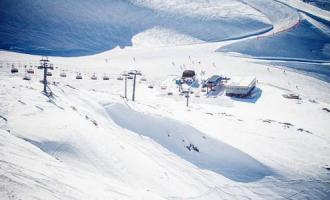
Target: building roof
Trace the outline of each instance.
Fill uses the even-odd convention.
[[[208,79],[207,82],[208,83],[214,83],[218,82],[221,78],[222,77],[218,75],[214,75]]]
[[[250,76],[246,76],[248,77],[232,77],[230,83],[229,81],[228,86],[239,86],[246,87],[250,86],[251,82],[252,84],[254,80],[255,82],[256,77]]]
[[[194,70],[185,70],[182,75],[182,77],[194,77],[196,75]]]

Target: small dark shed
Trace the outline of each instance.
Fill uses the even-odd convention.
[[[182,78],[194,78],[196,74],[194,70],[185,70],[182,75]]]

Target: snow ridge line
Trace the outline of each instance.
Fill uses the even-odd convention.
[[[300,26],[300,25],[302,21],[301,17],[299,15],[299,19],[296,23],[289,27],[282,29],[278,31],[273,32],[270,34],[268,34],[257,36],[257,38],[255,39],[259,40],[275,36],[280,34],[284,32],[290,31]]]
[[[245,58],[252,59],[268,61],[274,61],[297,62],[301,63],[318,64],[330,64],[330,62],[326,60],[313,60],[305,59],[293,58],[275,57],[259,57],[249,56],[243,55],[245,56],[235,54],[231,54],[231,52],[228,52],[229,55],[233,57]]]
[[[307,4],[305,5],[303,6],[310,6],[310,10],[307,9],[307,10],[302,9],[300,5],[298,5],[299,3],[294,6],[292,2],[287,0],[273,0],[275,1],[283,4],[287,6],[297,10],[308,15],[311,15],[315,17],[320,18],[326,21],[330,22],[330,15],[326,15],[330,12],[317,7],[305,3],[301,1],[300,4]]]
[[[302,20],[300,15],[299,14],[299,19],[293,24],[291,26],[287,26],[287,27],[276,31],[276,30],[274,27],[274,22],[260,9],[248,3],[244,0],[237,0],[240,2],[256,10],[261,13],[266,17],[268,18],[271,23],[272,21],[272,29],[266,32],[262,33],[256,36],[257,40],[274,36],[283,32],[292,30],[293,29],[299,26]],[[278,3],[291,8],[295,10],[297,10],[297,9],[290,6],[284,3],[277,0],[274,0]]]

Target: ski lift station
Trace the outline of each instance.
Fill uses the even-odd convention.
[[[226,85],[226,95],[229,96],[234,96],[241,97],[248,96],[255,87],[257,82],[256,77],[233,77],[230,82]]]

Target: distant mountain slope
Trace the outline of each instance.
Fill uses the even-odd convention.
[[[302,19],[298,26],[290,30],[266,37],[254,38],[228,45],[219,49],[220,52],[235,52],[253,57],[270,59],[274,59],[312,61],[329,61],[330,59],[329,49],[330,39],[330,28],[329,24],[322,22],[322,20],[316,18],[314,19],[306,15],[301,14]]]
[[[1,0],[0,5],[0,49],[35,54],[41,54],[65,56],[72,56],[92,54],[111,49],[117,46],[123,47],[132,45],[132,37],[154,28],[167,31],[171,34],[159,34],[161,36],[166,35],[166,43],[170,44],[186,38],[181,35],[189,37],[184,43],[209,42],[217,41],[254,34],[272,28],[268,19],[261,13],[249,6],[234,0],[212,1],[197,1],[187,0],[163,1],[151,0],[147,1],[133,0],[115,0],[109,1],[101,0],[91,1],[83,0],[79,1],[75,0],[70,1],[60,0],[56,1],[46,0],[28,0],[24,1],[14,0]],[[142,37],[146,41],[148,42],[148,37]],[[172,39],[172,33],[177,33],[180,37],[174,34]],[[153,34],[156,39],[158,34]]]

